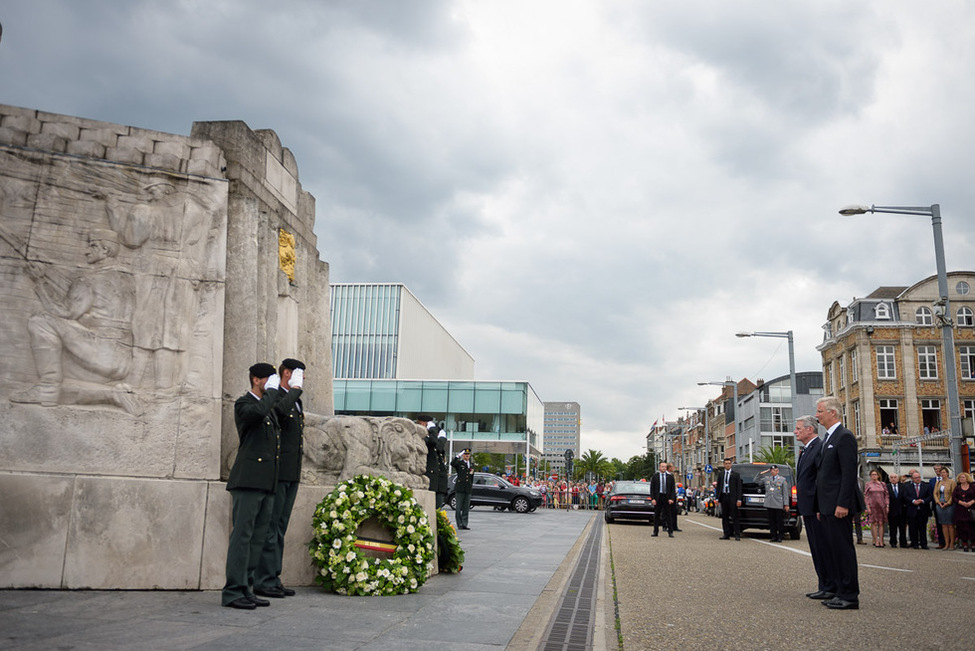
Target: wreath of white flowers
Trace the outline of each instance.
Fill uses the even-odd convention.
[[[313,563],[317,568],[316,583],[342,595],[391,595],[415,592],[429,576],[434,555],[434,535],[424,512],[417,503],[411,490],[381,477],[359,475],[336,487],[317,507],[312,520],[314,536],[308,547]],[[358,526],[372,515],[392,533],[396,547],[391,558],[366,558],[356,545]]]

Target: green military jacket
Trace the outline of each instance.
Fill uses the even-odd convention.
[[[280,426],[281,436],[281,446],[278,481],[300,481],[303,450],[303,427],[304,417],[300,399],[303,389],[291,387],[288,391],[280,390],[281,397],[274,405],[274,411]]]
[[[256,489],[271,492],[275,490],[278,479],[281,438],[276,415],[273,408],[279,398],[280,391],[276,389],[267,389],[260,400],[249,391],[236,400],[234,408],[235,421],[239,438],[239,449],[227,482],[227,490],[242,489]]]
[[[462,493],[471,493],[475,474],[475,469],[462,459],[458,457],[452,460],[450,465],[454,468],[457,474],[457,478],[454,491]]]

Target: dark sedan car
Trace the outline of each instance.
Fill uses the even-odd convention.
[[[539,491],[525,487],[515,486],[499,476],[489,473],[475,472],[471,501],[471,506],[492,506],[500,510],[509,509],[521,513],[533,511],[542,504],[543,498]],[[456,509],[456,499],[455,490],[456,474],[451,474],[448,480],[448,491],[445,502]]]
[[[654,515],[654,507],[651,502],[650,491],[650,484],[646,482],[628,481],[620,481],[615,484],[606,501],[605,505],[604,518],[607,523],[611,523],[618,519],[628,519],[645,520],[649,523],[653,521]]]

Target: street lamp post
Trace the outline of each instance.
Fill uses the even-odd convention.
[[[853,205],[842,208],[839,213],[845,216],[861,215],[867,212],[925,216],[931,216],[935,250],[938,284],[940,298],[935,304],[937,314],[939,307],[942,311],[938,316],[941,323],[945,363],[946,384],[951,430],[950,445],[951,465],[955,472],[960,472],[962,459],[961,450],[962,435],[960,403],[956,367],[955,348],[947,280],[940,205],[934,204],[928,207],[876,206]]]
[[[799,418],[798,410],[797,387],[795,373],[794,338],[792,329],[784,332],[742,332],[736,333],[736,337],[742,338],[749,337],[763,337],[786,338],[788,342],[788,347],[789,361],[792,420],[793,424],[797,418]],[[794,446],[793,444],[794,462],[798,460],[799,450],[799,442],[793,434]]]
[[[729,386],[733,387],[734,415],[735,444],[737,448],[739,442],[738,419],[738,383],[729,378],[722,382],[698,382],[697,384],[700,386],[712,385],[717,386]]]

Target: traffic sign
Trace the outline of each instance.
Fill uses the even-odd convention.
[[[693,478],[693,474],[690,472],[689,471],[686,475],[686,479],[688,480],[692,480]]]
[[[707,464],[705,467],[705,472],[708,473],[712,473],[713,471],[713,467],[711,464]]]

